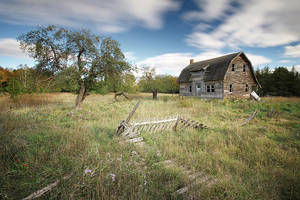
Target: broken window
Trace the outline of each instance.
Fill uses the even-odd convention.
[[[243,72],[247,71],[246,70],[246,65],[244,63],[243,68]]]
[[[245,86],[245,92],[248,92],[249,88],[247,83]]]
[[[232,64],[232,71],[235,71],[235,66],[236,65]]]
[[[210,92],[210,85],[207,85],[207,92]]]
[[[229,90],[231,94],[232,92],[233,87],[232,84],[230,84],[230,87]]]
[[[214,85],[211,85],[211,92],[215,92],[215,88]]]
[[[190,84],[189,89],[190,94],[192,91],[192,86]]]

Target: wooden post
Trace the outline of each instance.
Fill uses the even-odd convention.
[[[177,119],[173,127],[173,130],[176,131],[177,126],[180,120],[179,114],[178,116],[177,114]]]
[[[125,120],[121,121],[121,122],[117,129],[115,134],[118,135],[120,135],[124,130],[127,123],[128,125],[128,123],[138,107],[140,103],[140,101],[138,101],[131,112],[129,114],[126,120],[124,121]]]

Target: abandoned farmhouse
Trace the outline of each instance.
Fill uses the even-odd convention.
[[[183,69],[178,79],[180,86],[180,92],[179,90],[181,96],[195,96],[203,98],[217,98],[240,97],[250,97],[250,94],[255,87],[261,87],[255,76],[254,70],[252,65],[250,61],[242,51],[238,53],[234,53],[211,59],[197,62],[195,62],[192,58],[189,65]]]

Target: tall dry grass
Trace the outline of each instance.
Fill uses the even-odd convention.
[[[295,199],[299,197],[300,164],[299,155],[300,146],[299,133],[300,103],[299,98],[284,98],[274,99],[264,98],[262,102],[243,100],[207,100],[169,95],[159,95],[159,100],[151,100],[151,94],[139,94],[131,95],[131,100],[120,99],[115,103],[113,95],[89,95],[80,110],[74,111],[75,95],[57,92],[56,94],[38,94],[21,96],[19,104],[12,102],[6,97],[0,97],[1,106],[0,121],[0,197],[6,196],[11,199],[20,199],[67,175],[71,175],[70,180],[62,181],[55,189],[43,196],[44,199],[184,199],[188,198],[201,199]],[[168,131],[154,134],[142,133],[148,148],[141,152],[138,147],[129,144],[119,143],[119,138],[114,135],[115,130],[121,120],[125,119],[138,99],[143,101],[131,120],[138,121],[163,118],[178,115],[200,121],[210,128],[200,132],[190,129],[183,129],[176,132]],[[167,159],[173,159],[178,165],[197,173],[203,173],[218,179],[217,184],[210,187],[205,184],[196,185],[186,194],[179,196],[173,192],[188,183],[187,177],[176,169],[168,169],[157,163]],[[250,123],[243,127],[238,126],[256,109],[260,112]],[[267,116],[269,109],[275,109],[278,114],[275,118]]]

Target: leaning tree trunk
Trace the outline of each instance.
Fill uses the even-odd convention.
[[[84,84],[84,80],[83,82],[82,80],[79,92],[76,98],[75,105],[75,109],[79,109],[80,108],[82,103],[87,95],[86,89]]]
[[[117,97],[122,95],[123,96],[127,99],[129,99],[129,98],[125,92],[118,92],[120,93],[115,92],[114,99],[116,101],[117,101]]]
[[[157,99],[158,90],[157,89],[152,92],[153,94],[153,99]]]

